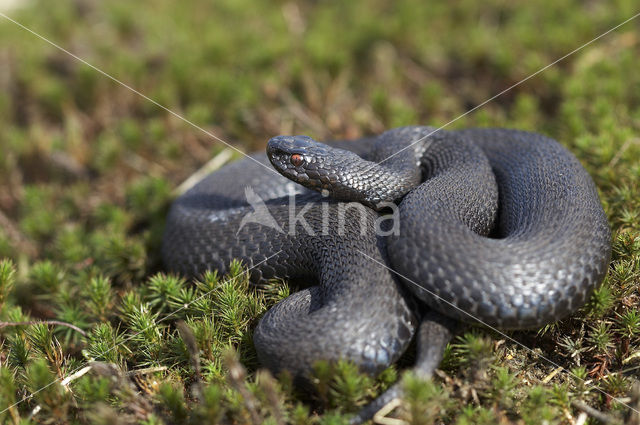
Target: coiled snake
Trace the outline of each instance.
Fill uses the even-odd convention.
[[[456,320],[474,321],[502,328],[535,328],[564,317],[583,305],[606,274],[610,253],[610,231],[593,182],[578,160],[557,142],[538,134],[506,129],[476,129],[457,131],[435,131],[429,127],[404,127],[385,132],[378,137],[326,145],[304,136],[280,136],[270,140],[266,152],[231,164],[211,174],[175,201],[168,216],[163,245],[163,260],[169,269],[194,276],[210,268],[225,272],[231,259],[240,258],[251,268],[251,280],[257,284],[276,277],[304,284],[303,288],[269,310],[255,329],[254,342],[261,362],[275,373],[285,368],[303,380],[316,360],[348,359],[357,363],[366,372],[377,373],[399,358],[423,321],[418,344],[418,361],[427,375],[436,367],[453,326],[441,314]],[[384,220],[376,209],[393,213]],[[266,168],[273,166],[282,176]]]

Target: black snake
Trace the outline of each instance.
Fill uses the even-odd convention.
[[[429,127],[405,127],[388,131],[377,137],[326,145],[304,136],[280,136],[270,140],[266,153],[230,164],[206,177],[172,204],[163,241],[163,258],[168,269],[193,276],[212,268],[225,273],[232,258],[242,259],[251,269],[251,280],[257,284],[276,277],[303,284],[303,288],[269,310],[255,329],[254,342],[261,362],[275,373],[285,368],[303,380],[316,360],[347,359],[355,362],[365,371],[376,374],[400,357],[422,321],[418,360],[426,374],[436,367],[452,326],[440,313],[457,320],[478,320],[487,325],[503,328],[535,328],[565,316],[583,305],[606,274],[610,253],[610,231],[593,182],[578,160],[556,141],[538,134],[506,129],[476,129],[457,131],[436,131]],[[385,220],[376,210],[395,214]],[[271,165],[285,177],[270,171]]]

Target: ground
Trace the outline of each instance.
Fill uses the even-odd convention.
[[[637,308],[640,279],[640,66],[640,18],[629,22],[528,79],[534,73],[640,12],[633,0],[436,2],[413,1],[357,1],[253,2],[245,0],[130,1],[62,0],[54,3],[36,0],[10,4],[9,17],[145,95],[146,99],[0,15],[0,259],[0,416],[5,423],[301,423],[338,424],[405,372],[410,356],[375,380],[357,374],[349,364],[317,366],[317,394],[310,399],[292,390],[286,377],[274,378],[258,369],[250,333],[261,313],[289,291],[280,281],[260,293],[250,289],[240,264],[225,278],[210,274],[195,282],[163,274],[158,251],[166,211],[179,183],[216,155],[241,157],[211,134],[246,152],[262,148],[269,137],[279,134],[307,134],[320,139],[358,137],[401,125],[498,126],[538,131],[559,140],[577,156],[596,182],[613,231],[613,256],[607,279],[585,307],[569,318],[538,331],[499,333],[471,327],[450,345],[437,378],[425,383],[406,375],[407,402],[393,414],[411,423],[478,423],[575,424],[583,420],[638,423],[627,406],[639,408],[633,387],[640,364],[640,313]]]

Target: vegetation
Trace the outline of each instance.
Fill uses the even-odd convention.
[[[424,383],[394,366],[377,379],[359,375],[350,364],[318,365],[315,397],[295,392],[286,376],[274,378],[258,368],[250,332],[262,313],[289,292],[283,282],[259,292],[249,287],[245,268],[235,263],[229,276],[209,274],[194,282],[163,273],[158,252],[166,211],[176,186],[205,162],[229,147],[4,18],[0,22],[0,274],[0,420],[6,423],[123,423],[158,424],[209,423],[338,424],[398,378],[405,379],[406,402],[392,413],[414,424],[576,423],[580,414],[617,424],[639,419],[623,403],[639,409],[637,391],[632,391],[640,365],[640,321],[638,286],[640,282],[640,125],[639,20],[630,22],[453,123],[449,127],[504,126],[543,132],[561,141],[576,154],[594,178],[613,229],[613,256],[608,277],[586,307],[571,317],[539,331],[509,333],[507,337],[482,329],[469,329],[450,346],[437,378]],[[509,2],[504,0],[443,2],[399,1],[252,2],[247,0],[131,1],[62,0],[54,3],[32,0],[9,16],[244,152],[262,148],[270,136],[291,132],[321,138],[356,137],[407,124],[443,125],[638,12],[635,0]]]

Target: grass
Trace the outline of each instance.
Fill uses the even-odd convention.
[[[533,352],[489,331],[472,328],[451,344],[436,380],[422,383],[394,366],[377,379],[359,375],[349,364],[317,366],[317,396],[312,400],[296,392],[285,375],[276,379],[258,369],[250,331],[264,310],[289,293],[281,283],[259,293],[249,288],[243,267],[237,263],[226,278],[209,273],[196,283],[162,273],[158,249],[171,190],[225,146],[8,21],[0,21],[0,259],[0,394],[1,420],[7,423],[128,423],[161,424],[204,423],[338,424],[397,378],[405,379],[407,402],[395,413],[411,423],[477,423],[574,424],[586,404],[614,423],[624,423],[631,415],[613,396],[637,404],[632,388],[640,367],[640,320],[638,288],[640,281],[640,90],[638,21],[631,22],[452,124],[456,127],[501,126],[538,131],[558,139],[574,152],[595,179],[613,231],[613,257],[607,280],[581,312],[539,331],[509,333]],[[54,5],[36,0],[9,14],[18,21],[244,151],[261,149],[270,136],[286,133],[308,134],[318,138],[356,137],[407,124],[442,125],[638,12],[636,1],[626,0],[506,2],[502,0],[445,2],[253,2],[238,0],[134,3],[125,1],[62,0]],[[92,362],[92,371],[66,384],[49,385]],[[45,323],[8,326],[11,322],[67,321],[81,330]],[[572,373],[562,372],[535,354],[542,354]],[[41,388],[45,389],[11,408],[6,408]]]

